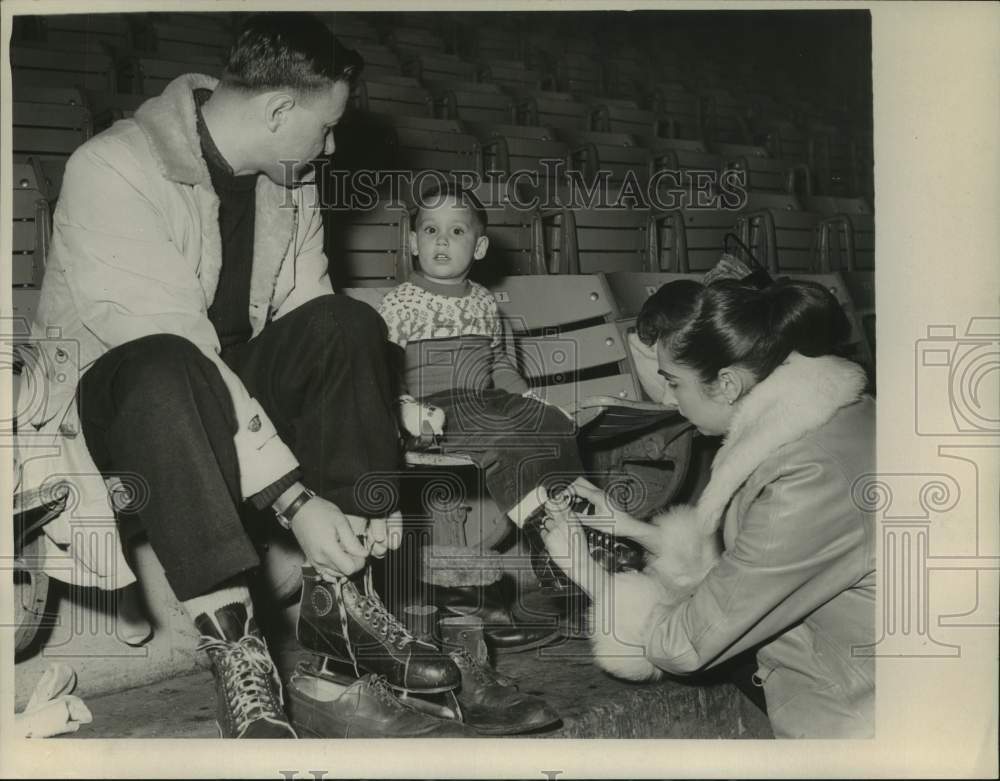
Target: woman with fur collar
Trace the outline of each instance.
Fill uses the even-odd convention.
[[[771,724],[777,737],[859,737],[872,736],[874,695],[875,542],[872,517],[851,500],[857,478],[874,471],[874,401],[865,394],[866,376],[860,367],[832,353],[851,331],[847,318],[829,291],[815,283],[780,281],[761,290],[729,280],[704,286],[688,281],[666,284],[646,304],[636,324],[643,343],[656,346],[659,369],[675,393],[680,411],[704,434],[724,436],[707,486],[694,506],[677,506],[645,524],[613,508],[599,489],[580,479],[573,490],[596,506],[596,515],[582,517],[550,503],[544,538],[550,552],[592,599],[592,643],[597,663],[611,674],[634,680],[658,679],[663,673],[686,674],[712,667],[748,649],[756,649],[758,668],[753,681],[764,689]],[[613,522],[615,534],[638,540],[650,553],[644,571],[611,575],[589,558],[580,522]],[[717,549],[720,526],[725,550]]]

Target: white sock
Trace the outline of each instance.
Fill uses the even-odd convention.
[[[193,621],[200,615],[206,614],[214,618],[215,611],[227,605],[234,604],[242,604],[246,606],[248,619],[253,616],[253,608],[248,588],[241,577],[227,582],[229,584],[203,595],[182,602],[183,606]]]

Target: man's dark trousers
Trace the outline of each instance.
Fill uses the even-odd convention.
[[[205,594],[226,580],[259,564],[259,556],[242,520],[239,469],[233,438],[238,426],[230,395],[215,364],[190,342],[174,335],[152,335],[115,347],[95,362],[79,382],[78,397],[83,433],[93,459],[103,474],[125,472],[139,475],[148,485],[148,500],[135,512],[180,601]],[[367,494],[387,495],[370,484],[374,475],[395,496],[401,459],[395,404],[389,380],[384,323],[372,307],[337,294],[312,300],[267,325],[255,339],[222,350],[222,358],[266,411],[279,435],[300,461],[301,482],[347,513],[370,516],[374,511],[356,491],[360,478],[367,478]]]

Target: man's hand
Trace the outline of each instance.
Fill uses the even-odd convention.
[[[387,518],[375,518],[368,521],[366,536],[368,547],[372,556],[376,558],[383,558],[389,550],[395,550],[399,548],[402,540],[402,528],[403,524],[401,512],[396,511]]]
[[[329,578],[351,575],[364,567],[368,552],[358,537],[365,531],[366,520],[356,516],[348,516],[341,512],[337,506],[318,495],[309,499],[297,512],[291,522],[291,529],[308,561],[313,564],[320,574]]]

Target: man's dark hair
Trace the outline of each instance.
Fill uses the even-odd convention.
[[[250,17],[243,23],[229,52],[222,79],[224,85],[246,90],[261,90],[283,88],[310,91],[326,87],[337,81],[345,81],[351,87],[363,68],[363,60],[358,53],[341,45],[320,18],[308,13],[260,13]]]
[[[412,224],[416,225],[421,210],[441,206],[446,200],[454,200],[462,207],[469,211],[478,228],[479,235],[485,235],[488,224],[488,219],[485,208],[475,192],[453,180],[449,181],[443,176],[439,179],[435,178],[428,187],[424,188],[419,194],[411,214]]]

